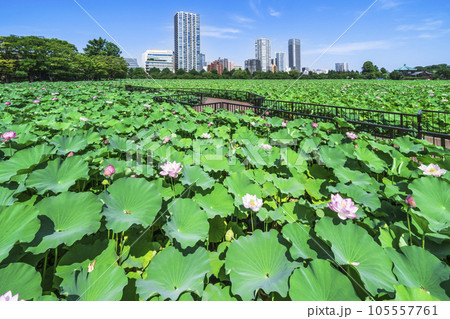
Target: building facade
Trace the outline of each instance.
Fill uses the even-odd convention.
[[[275,63],[277,67],[277,71],[286,71],[286,69],[285,56],[286,56],[285,52],[281,52],[281,51],[275,53]]]
[[[157,68],[161,70],[167,68],[174,72],[174,55],[172,50],[166,50],[153,49],[147,50],[142,54],[142,64],[145,70],[148,71],[152,68]]]
[[[193,69],[200,71],[202,67],[200,59],[200,16],[197,14],[180,11],[175,14],[174,19],[174,46],[175,50],[174,57],[174,67],[176,72],[179,69],[183,69],[188,72]]]
[[[199,59],[200,67],[202,68],[207,66],[205,54],[201,53],[200,52]]]
[[[255,40],[255,59],[260,60],[261,64],[261,67],[262,71],[266,72],[267,71],[271,71],[271,49],[270,40],[265,38],[263,38]]]
[[[349,71],[348,67],[348,63],[346,62],[342,63],[335,63],[335,71],[338,72],[347,72]]]
[[[137,59],[133,58],[125,58],[126,63],[127,61],[128,67],[129,68],[139,68],[139,66],[137,62]]]
[[[292,70],[297,69],[295,70],[301,71],[301,44],[299,39],[289,39],[288,44],[288,50],[289,68]]]
[[[245,61],[245,69],[248,69],[252,75],[255,71],[262,71],[261,62],[259,59],[250,59]]]

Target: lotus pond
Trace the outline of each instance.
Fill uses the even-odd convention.
[[[354,133],[350,124],[317,123],[304,119],[286,122],[276,117],[261,118],[248,111],[242,115],[209,108],[200,113],[176,104],[154,103],[150,93],[126,91],[115,82],[43,83],[0,85],[1,119],[0,174],[0,300],[7,300],[298,300],[450,300],[450,252],[450,151],[408,136],[384,141],[364,133]]]
[[[352,107],[417,114],[418,110],[425,110],[450,111],[450,81],[429,81],[425,80],[407,81],[401,81],[385,80],[381,81],[355,80],[259,80],[158,80],[156,84],[153,80],[126,80],[127,84],[157,87],[161,86],[173,88],[203,88],[237,90],[247,91],[261,95],[268,99]]]

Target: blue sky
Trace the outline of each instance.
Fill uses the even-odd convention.
[[[234,1],[176,0],[172,1],[132,0],[125,1],[109,0],[77,0],[125,50],[124,57],[129,57],[127,53],[139,60],[142,52],[147,49],[173,49],[173,16],[178,10],[201,14],[201,51],[206,54],[207,62],[225,56],[240,66],[246,58],[254,58],[254,39],[264,37],[271,39],[273,56],[275,51],[287,51],[288,39],[295,37],[301,39],[302,67],[334,69],[334,62],[349,62],[349,69],[360,70],[364,61],[370,60],[380,67],[384,66],[390,71],[404,64],[411,66],[445,63],[450,64],[450,0],[378,0],[368,12],[336,42],[334,46],[318,60],[320,54],[341,35],[375,0],[289,0],[248,0]],[[102,36],[112,41],[106,33],[72,0],[23,0],[19,1],[1,1],[0,35],[34,35],[60,38],[76,45],[81,53],[88,40]]]

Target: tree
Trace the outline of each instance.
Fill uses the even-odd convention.
[[[143,68],[129,68],[128,71],[128,77],[132,79],[145,79],[148,77],[147,74]],[[158,76],[159,74],[159,69],[157,69],[158,71]],[[150,76],[154,77],[154,76],[150,74]]]
[[[174,73],[178,76],[177,77],[185,74],[186,72],[185,70],[180,68],[181,69],[179,69]]]
[[[389,79],[396,80],[400,80],[403,76],[401,72],[396,70],[392,72],[391,72],[389,76],[391,78]]]
[[[383,67],[380,69],[381,73],[386,74],[384,73],[388,73],[386,69]]]
[[[101,38],[90,40],[89,39],[87,46],[83,49],[85,53],[89,56],[99,55],[119,57],[122,52],[120,50],[118,46],[111,42],[107,41],[107,40],[100,37]]]
[[[190,75],[194,76],[194,77],[199,75],[199,72],[193,68],[193,70],[192,68],[189,72]]]

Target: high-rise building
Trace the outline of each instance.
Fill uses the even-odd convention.
[[[175,71],[179,69],[184,69],[185,71],[189,71],[193,69],[200,71],[202,67],[200,60],[200,15],[181,11],[175,14],[174,19],[174,49],[175,47],[174,61]]]
[[[139,68],[139,66],[137,62],[137,59],[133,58],[125,58],[126,63],[127,61],[128,67],[129,68]]]
[[[258,59],[247,59],[249,60],[245,60],[245,69],[248,69],[252,75],[255,71],[262,71],[261,65],[261,61]]]
[[[235,63],[231,61],[229,61],[228,70],[230,71],[234,69],[235,65]]]
[[[335,63],[335,68],[336,72],[348,72],[349,68],[348,70],[348,63],[346,62],[342,62],[344,63]]]
[[[285,52],[280,52],[282,51],[275,53],[275,62],[278,71],[286,71],[285,56]]]
[[[200,67],[202,68],[206,66],[207,66],[205,54],[201,53],[200,52],[199,59]]]
[[[261,67],[262,71],[271,71],[271,62],[270,64],[271,56],[271,51],[270,40],[265,38],[263,38],[255,40],[255,59],[260,60],[261,62]]]
[[[229,67],[229,62],[227,58],[220,58],[219,56],[219,59],[217,61],[218,64],[222,65],[223,69],[225,69],[230,70],[228,69]]]
[[[299,71],[301,71],[301,49],[300,40],[298,39],[289,39],[288,44],[288,51],[289,67],[291,70],[295,69]]]
[[[167,68],[174,72],[174,67],[173,50],[166,50],[152,49],[150,50],[146,50],[142,55],[142,64],[145,70],[148,71],[152,68],[157,68],[161,70]]]

